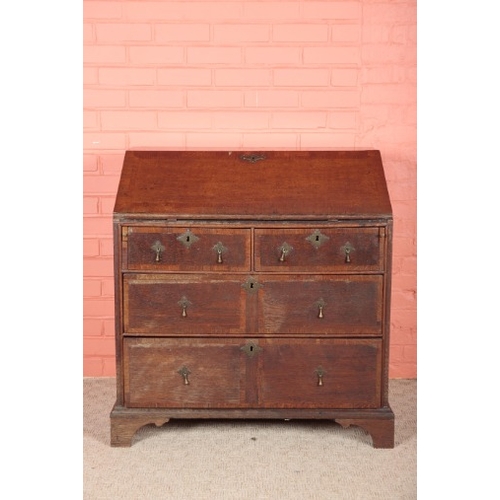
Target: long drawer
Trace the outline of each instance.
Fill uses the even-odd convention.
[[[195,335],[218,334],[226,335],[259,334],[289,335],[295,334],[350,335],[354,336],[381,335],[383,281],[381,275],[259,275],[246,277],[242,275],[150,274],[124,274],[124,334],[179,335]]]
[[[380,339],[365,340],[339,339],[237,339],[217,338],[187,339],[157,338],[124,338],[124,391],[127,407],[209,408],[253,407],[266,408],[374,408],[380,405],[381,389],[381,369],[382,343]]]

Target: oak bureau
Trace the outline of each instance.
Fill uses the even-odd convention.
[[[131,446],[135,431],[147,424],[162,425],[172,418],[331,419],[345,427],[357,424],[371,435],[374,448],[394,447],[394,415],[388,403],[388,377],[392,215],[380,152],[375,150],[350,151],[178,152],[166,151],[126,151],[113,217],[116,329],[117,400],[110,414],[112,446]]]

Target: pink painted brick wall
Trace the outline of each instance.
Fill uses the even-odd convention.
[[[416,0],[277,1],[209,0],[188,1],[84,0],[84,376],[114,376],[114,349],[112,239],[111,215],[124,153],[127,148],[198,149],[295,149],[376,148],[382,152],[395,218],[393,294],[390,371],[391,378],[416,378]]]

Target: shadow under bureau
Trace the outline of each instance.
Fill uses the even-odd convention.
[[[392,214],[379,150],[358,151],[312,151],[216,152],[126,151],[114,212],[114,227],[117,399],[111,414],[111,446],[130,446],[136,430],[148,424],[162,425],[172,418],[331,419],[344,426],[358,425],[371,434],[374,447],[394,447],[394,415],[388,403],[388,376]]]

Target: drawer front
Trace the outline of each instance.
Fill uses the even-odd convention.
[[[244,375],[244,368],[241,364],[242,356],[241,343],[229,339],[217,340],[190,341],[185,339],[133,338],[125,338],[123,346],[124,380],[124,394],[126,406],[133,407],[205,408],[223,408],[236,407],[240,404],[241,386]]]
[[[294,275],[289,276],[275,275],[259,276],[263,283],[258,292],[258,331],[267,334],[291,334],[296,333],[342,335],[382,335],[383,296],[383,280],[381,275],[338,275],[334,276],[322,275],[316,276]]]
[[[382,345],[380,340],[352,340],[260,339],[256,350],[252,353],[247,347],[253,343],[234,339],[198,339],[125,338],[123,346],[124,392],[125,404],[130,407],[201,408],[232,408],[241,407],[272,408],[375,408],[381,405],[381,367]]]
[[[129,334],[179,335],[216,333],[237,334],[246,332],[246,312],[248,295],[242,287],[243,280],[241,276],[221,275],[171,274],[125,274],[123,287],[124,301],[124,333]]]
[[[353,271],[383,271],[383,236],[385,232],[385,228],[372,227],[368,228],[332,228],[310,229],[255,229],[255,237],[256,271],[281,271],[288,270],[309,272],[313,270],[346,272]]]
[[[167,271],[214,271],[218,272],[237,271],[246,271],[250,269],[250,230],[244,229],[159,227],[128,227],[123,229],[123,262],[126,269],[139,271],[144,270]]]
[[[259,403],[261,407],[276,408],[374,408],[381,406],[381,370],[382,344],[380,339],[364,340],[323,339],[319,340],[293,339],[274,339],[261,342],[262,351],[258,354],[259,364]]]

